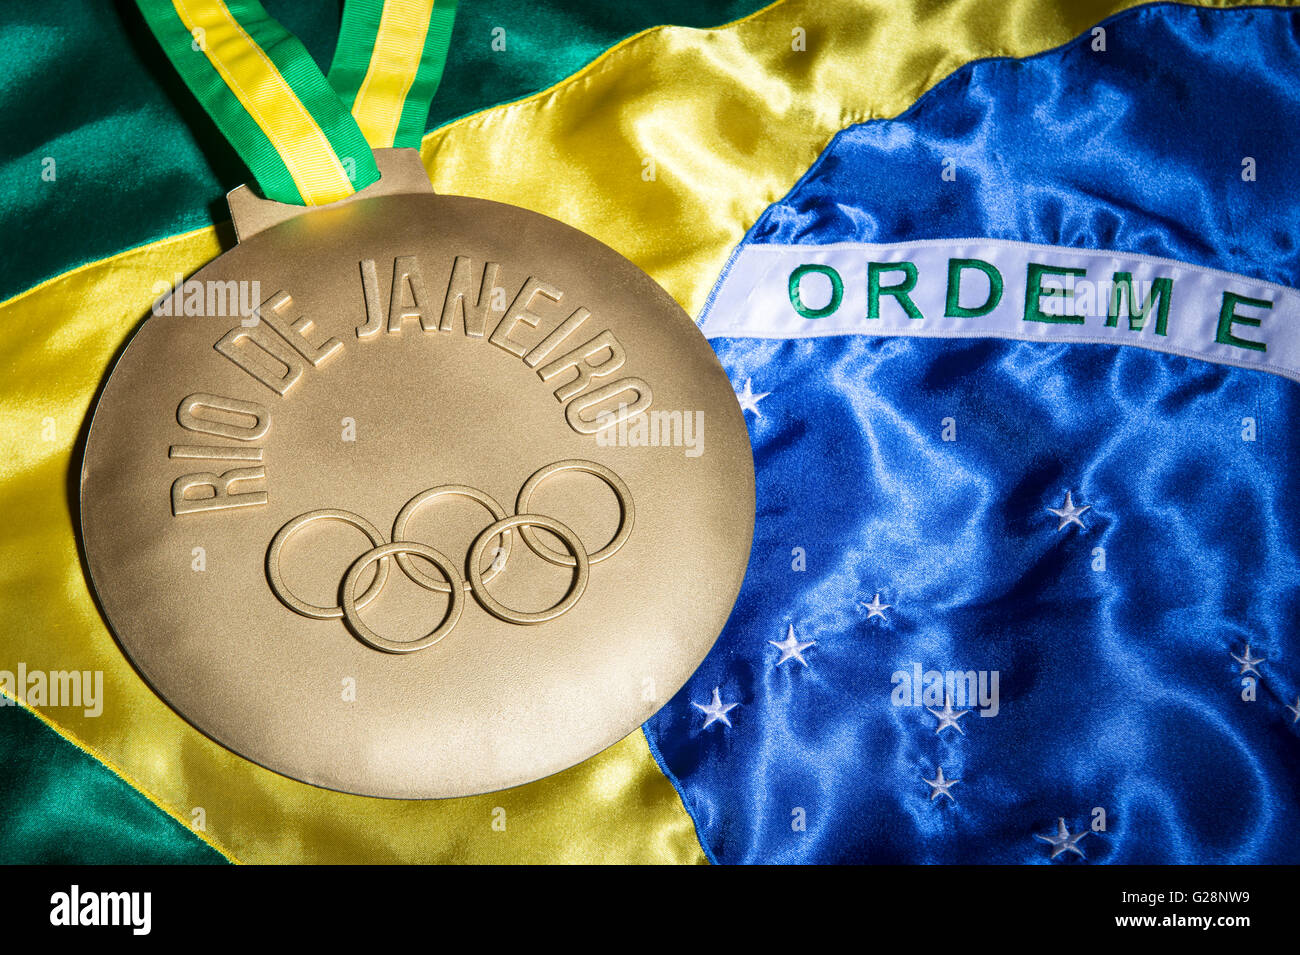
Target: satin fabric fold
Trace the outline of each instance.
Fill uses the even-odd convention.
[[[848,335],[792,340],[719,337],[712,342],[739,391],[761,395],[748,414],[756,461],[758,517],[751,569],[726,632],[688,686],[647,725],[647,735],[680,789],[711,857],[723,862],[1050,863],[1059,823],[1085,837],[1057,863],[1293,863],[1300,859],[1300,682],[1295,625],[1300,613],[1300,515],[1296,514],[1298,385],[1280,376],[1122,346]],[[1300,215],[1289,174],[1300,161],[1300,14],[1278,9],[1215,12],[1161,3],[1105,21],[1106,51],[1093,49],[1094,33],[1033,59],[978,62],[950,77],[901,117],[844,130],[792,191],[760,216],[745,244],[899,243],[975,236],[1156,255],[1300,287]],[[1000,692],[987,703],[956,700],[957,724],[940,721],[949,685],[918,701],[916,675],[971,673]],[[727,726],[700,712],[715,692],[732,708]],[[1300,335],[1295,313],[1271,317],[1273,336]],[[804,645],[804,665],[774,645],[791,633]]]
[[[88,754],[60,738],[56,730],[28,711],[15,709],[0,715],[0,749],[6,765],[5,788],[0,803],[0,857],[6,864],[221,864],[224,858],[196,836],[186,823],[162,813],[155,803]]]
[[[75,442],[111,356],[154,299],[155,283],[195,270],[229,242],[204,229],[96,261],[0,304],[0,319],[11,332],[0,345],[0,366],[6,371],[0,491],[6,534],[0,541],[0,624],[7,654],[44,669],[101,666],[106,673],[106,714],[94,721],[57,709],[47,714],[93,753],[102,754],[182,817],[198,806],[207,808],[207,837],[243,861],[485,860],[696,861],[702,858],[690,818],[655,766],[640,734],[568,773],[497,798],[430,804],[388,803],[315,790],[256,768],[202,737],[157,699],[130,669],[97,615],[79,564],[67,489],[76,485]],[[1066,41],[1126,2],[1062,3],[1026,0],[995,11],[974,0],[933,10],[929,3],[782,4],[718,31],[660,29],[619,47],[575,77],[534,97],[464,119],[427,137],[423,154],[437,190],[499,199],[557,216],[626,252],[695,312],[730,250],[765,206],[788,190],[842,125],[857,117],[896,114],[941,77],[977,56],[1028,55]],[[42,209],[59,208],[64,222],[80,207],[67,191],[17,199],[33,250],[56,241],[43,225]],[[122,177],[109,159],[116,140],[105,128],[95,176]],[[493,831],[491,809],[507,808],[509,833]],[[290,11],[273,10],[317,53]],[[806,50],[790,49],[796,27],[806,33]],[[54,423],[53,440],[40,438],[48,417]],[[130,210],[103,209],[105,221]],[[173,184],[187,174],[170,170]]]
[[[45,0],[38,4],[6,4],[0,27],[0,176],[0,229],[25,241],[10,244],[0,262],[0,300],[73,267],[197,228],[228,220],[223,194],[250,179],[250,173],[164,58],[134,5],[96,0]],[[595,0],[475,0],[462,4],[454,24],[447,68],[422,131],[434,129],[456,118],[531,94],[578,70],[624,38],[661,23],[712,28],[764,7],[763,0],[682,0],[613,5]],[[317,65],[326,70],[337,48],[342,2],[265,1],[266,10],[304,45]]]

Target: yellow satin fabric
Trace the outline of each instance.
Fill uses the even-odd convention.
[[[579,73],[537,96],[467,118],[429,136],[423,152],[436,189],[520,204],[585,230],[637,262],[696,316],[731,251],[764,208],[785,194],[836,133],[847,125],[900,114],[937,82],[971,60],[993,56],[1023,57],[1062,44],[1112,14],[1143,4],[1137,0],[810,0],[776,4],[718,31],[661,28],[620,45]],[[1188,5],[1222,7],[1260,5],[1251,0],[1206,0]],[[642,179],[647,161],[653,161],[654,181]],[[804,52],[792,49],[801,29]]]
[[[78,269],[0,304],[0,354],[4,399],[0,417],[0,632],[4,659],[34,669],[103,669],[106,705],[98,720],[66,708],[45,712],[61,731],[113,766],[169,812],[187,821],[198,806],[206,813],[206,838],[243,862],[420,861],[703,861],[692,824],[639,732],[579,767],[506,793],[451,801],[399,802],[343,795],[300,784],[257,767],[208,740],[178,717],[136,676],[99,618],[79,561],[69,501],[76,492],[74,445],[112,356],[156,296],[155,283],[195,270],[230,242],[210,228],[148,245]],[[944,4],[928,0],[782,2],[716,31],[658,28],[623,42],[579,74],[536,96],[466,118],[427,137],[422,152],[437,191],[492,198],[540,211],[591,233],[632,258],[695,314],[732,248],[763,208],[786,192],[837,130],[856,121],[898,114],[937,81],[969,60],[992,55],[1025,56],[1062,43],[1133,0],[958,0]],[[505,809],[505,832],[493,828],[496,807]]]

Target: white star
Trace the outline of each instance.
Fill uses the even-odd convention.
[[[1072,500],[1072,492],[1067,491],[1064,503],[1060,509],[1048,507],[1047,510],[1060,518],[1057,531],[1062,530],[1072,523],[1076,524],[1086,530],[1085,526],[1079,518],[1081,514],[1090,509],[1091,505],[1085,505],[1081,507],[1075,507]]]
[[[1297,696],[1296,703],[1294,706],[1290,705],[1286,705],[1286,709],[1294,713],[1293,724],[1300,721],[1300,696]]]
[[[703,728],[708,728],[714,721],[720,721],[728,727],[732,726],[726,714],[739,703],[722,704],[719,688],[714,687],[711,703],[704,705],[692,702],[694,706],[707,716]]]
[[[883,620],[887,620],[883,612],[886,609],[890,609],[891,605],[882,604],[880,601],[880,596],[878,592],[870,603],[861,603],[864,608],[868,610],[868,621],[874,617],[879,617]]]
[[[951,801],[956,801],[949,791],[952,786],[960,782],[960,779],[945,779],[944,773],[942,767],[938,767],[936,779],[932,780],[922,778],[932,789],[930,796],[932,802],[940,796],[947,796]]]
[[[745,411],[752,411],[756,416],[761,418],[762,414],[758,407],[758,402],[772,393],[766,393],[756,394],[752,391],[751,380],[747,378],[745,384],[743,392],[736,392],[743,413]]]
[[[796,638],[792,625],[790,624],[787,639],[781,642],[769,640],[769,644],[781,650],[781,655],[775,666],[779,666],[791,659],[795,659],[804,666],[809,666],[801,654],[803,650],[815,645],[815,641],[801,642]]]
[[[1078,841],[1088,834],[1089,830],[1085,829],[1076,834],[1071,835],[1063,818],[1058,818],[1058,832],[1053,838],[1035,834],[1035,838],[1052,846],[1051,860],[1064,852],[1074,852],[1082,858],[1086,858],[1083,852],[1076,845]]]
[[[945,695],[945,707],[941,712],[931,708],[926,709],[940,721],[935,731],[938,735],[944,729],[950,726],[958,730],[959,734],[964,735],[964,732],[958,722],[960,718],[970,712],[970,710],[953,711],[951,704],[951,695]]]
[[[1266,658],[1260,657],[1256,658],[1252,658],[1250,644],[1247,642],[1243,656],[1238,656],[1230,652],[1232,658],[1241,664],[1239,675],[1250,673],[1262,676],[1255,665],[1265,662]]]

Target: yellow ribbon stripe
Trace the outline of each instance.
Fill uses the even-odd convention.
[[[177,15],[192,34],[201,29],[205,56],[281,156],[304,200],[310,205],[324,204],[353,195],[354,187],[329,140],[266,53],[237,22],[223,0],[172,0]]]
[[[207,229],[130,250],[70,272],[0,304],[0,367],[5,374],[0,412],[0,647],[6,659],[42,669],[101,669],[105,672],[104,714],[90,719],[75,707],[44,710],[49,719],[183,820],[203,806],[211,842],[246,862],[512,861],[637,862],[703,861],[692,823],[640,732],[557,776],[489,796],[428,802],[370,799],[317,789],[257,767],[206,738],[169,708],[133,670],[97,613],[78,555],[67,479],[80,465],[74,443],[115,351],[159,294],[155,283],[196,269],[221,251],[216,231]],[[899,114],[945,75],[982,56],[1029,56],[1069,40],[1110,14],[1137,5],[1133,0],[953,0],[942,5],[926,0],[780,2],[749,18],[715,30],[656,28],[620,44],[573,77],[533,97],[467,117],[427,136],[421,153],[438,192],[497,199],[546,213],[594,235],[630,257],[695,314],[745,228],[804,173],[836,131],[858,120]],[[1199,6],[1242,6],[1256,3],[1202,1]]]
[[[393,146],[407,96],[419,70],[434,4],[433,0],[423,2],[385,3],[366,75],[358,91],[351,111],[367,141],[376,148],[385,148]]]

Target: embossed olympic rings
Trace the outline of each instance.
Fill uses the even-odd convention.
[[[484,609],[505,622],[531,626],[557,618],[575,606],[587,587],[591,565],[612,557],[629,539],[636,513],[627,484],[612,470],[591,460],[569,459],[544,466],[527,479],[516,498],[516,514],[510,515],[487,493],[467,485],[442,485],[419,492],[402,506],[394,522],[391,542],[386,542],[376,527],[360,515],[342,509],[324,508],[298,515],[280,528],[268,547],[266,573],[273,593],[289,610],[314,619],[343,619],[351,632],[370,647],[390,653],[409,653],[434,645],[454,629],[464,609],[464,595],[471,592]],[[333,520],[351,525],[365,534],[373,546],[351,564],[341,584],[341,604],[329,608],[308,603],[293,593],[284,582],[280,566],[282,550],[291,536],[308,524],[320,520]],[[574,531],[557,519],[526,511],[533,494],[544,479],[563,471],[587,472],[601,479],[614,493],[620,509],[620,523],[611,541],[591,555]],[[437,627],[417,641],[396,641],[381,636],[362,621],[359,612],[381,593],[390,572],[390,557],[408,578],[424,589],[451,595],[449,604]],[[486,584],[506,569],[515,528],[531,551],[547,562],[574,570],[573,580],[563,597],[551,607],[533,613],[508,607],[488,592]],[[430,502],[445,497],[462,497],[478,503],[490,513],[494,521],[476,536],[467,556],[468,580],[452,560],[430,546],[407,539],[406,528],[415,512]],[[567,553],[550,548],[539,539],[534,528],[548,531],[561,541]],[[498,538],[501,542],[486,573],[481,565],[489,544]],[[419,570],[412,558],[424,560],[436,567],[445,581]],[[375,564],[374,578],[360,595],[356,593],[363,573]]]
[[[533,474],[521,488],[516,501],[516,514],[526,514],[532,495],[543,480],[554,474],[568,470],[588,473],[600,478],[613,490],[620,506],[621,514],[619,529],[608,544],[589,557],[590,563],[595,564],[607,559],[620,549],[631,534],[635,515],[630,490],[618,475],[609,468],[595,462],[577,459],[569,459],[545,466]],[[529,524],[520,525],[520,533],[525,543],[534,554],[553,564],[569,567],[575,566],[575,557],[556,552],[539,541]]]
[[[443,485],[420,492],[410,499],[400,510],[394,523],[392,533],[394,541],[406,540],[405,531],[411,516],[426,503],[443,496],[460,496],[474,501],[485,507],[497,521],[507,516],[501,505],[485,492],[469,486],[459,485]],[[449,585],[425,575],[412,565],[405,553],[396,554],[399,567],[415,582],[435,591],[445,593],[449,591]],[[490,581],[502,570],[509,555],[512,542],[511,534],[508,530],[502,536],[503,540],[501,550],[494,558],[490,573],[482,578],[482,582]],[[470,589],[470,581],[465,581],[465,589]]]
[[[349,568],[342,585],[342,607],[345,619],[358,638],[372,647],[389,652],[402,653],[423,649],[436,643],[454,628],[463,610],[464,594],[461,575],[449,559],[431,547],[413,542],[400,541],[381,545],[364,554]],[[394,641],[378,635],[360,619],[354,595],[358,577],[373,562],[386,560],[389,555],[397,556],[409,554],[417,555],[435,564],[446,576],[449,583],[450,603],[442,621],[433,631],[417,641]],[[422,587],[426,585],[417,580]]]
[[[591,559],[575,533],[559,521],[542,515],[518,514],[497,521],[480,533],[470,549],[468,567],[471,586],[479,602],[494,615],[508,622],[524,625],[538,624],[558,617],[575,605],[587,586]],[[537,612],[525,612],[514,610],[497,601],[486,589],[480,567],[480,562],[485,548],[492,538],[515,527],[519,527],[522,533],[532,527],[541,527],[557,535],[570,550],[576,572],[568,593],[559,602],[548,609]]]
[[[288,607],[301,615],[315,619],[338,619],[346,615],[343,606],[321,607],[302,600],[292,593],[284,583],[280,570],[280,556],[284,545],[293,534],[307,524],[317,520],[336,520],[352,525],[366,534],[375,547],[384,544],[383,536],[374,525],[361,516],[345,510],[323,508],[304,513],[292,519],[282,526],[272,540],[267,554],[267,570],[268,582],[279,600]],[[374,580],[355,604],[362,608],[377,596],[386,582],[389,570],[389,561],[385,558],[380,560]]]

